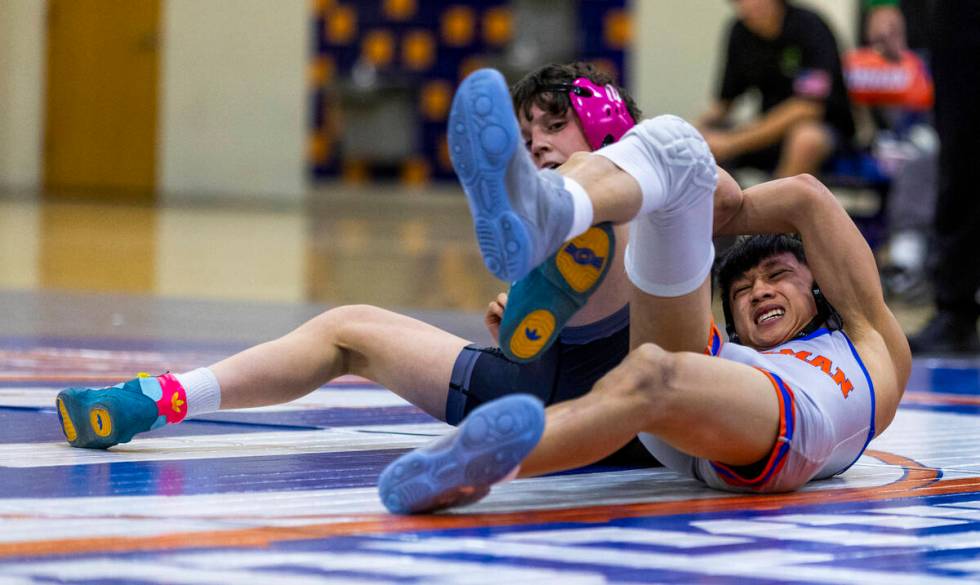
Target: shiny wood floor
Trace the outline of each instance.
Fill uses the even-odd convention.
[[[311,194],[308,204],[291,206],[218,202],[149,205],[87,200],[67,201],[0,193],[0,294],[6,298],[8,322],[20,322],[26,327],[32,317],[17,301],[63,303],[67,297],[75,298],[85,312],[90,305],[131,303],[133,298],[153,298],[159,308],[193,301],[238,303],[242,313],[261,312],[257,307],[284,306],[307,315],[326,305],[368,303],[403,311],[448,310],[479,314],[494,295],[506,287],[485,271],[475,241],[465,199],[454,185],[419,192],[381,187],[359,189],[326,186]],[[926,308],[896,306],[904,326],[912,332],[929,315]]]
[[[0,285],[3,289],[130,293],[160,297],[338,304],[364,302],[394,307],[481,309],[501,285],[483,270],[464,201],[455,190],[404,194],[378,189],[356,191],[325,189],[314,194],[309,205],[295,206],[208,204],[147,206],[116,203],[43,201],[0,196]]]

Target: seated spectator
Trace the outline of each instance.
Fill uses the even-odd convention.
[[[849,148],[855,130],[844,82],[840,57],[835,37],[824,21],[816,13],[782,0],[732,0],[737,19],[731,25],[721,81],[716,100],[699,121],[699,127],[718,162],[729,168],[752,167],[761,169],[779,177],[816,172],[835,151]],[[727,120],[734,99],[751,89],[761,93],[761,111],[757,117],[742,125],[731,127]]]

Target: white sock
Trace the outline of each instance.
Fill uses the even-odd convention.
[[[587,231],[592,225],[594,214],[594,208],[591,200],[583,186],[575,180],[568,177],[563,177],[564,183],[564,188],[571,194],[573,203],[573,221],[569,232],[566,236],[563,241],[567,241]]]
[[[207,368],[199,368],[190,372],[173,375],[185,390],[187,397],[187,417],[196,416],[218,411],[220,407],[220,387],[217,379],[211,370]]]

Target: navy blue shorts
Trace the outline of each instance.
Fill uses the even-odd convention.
[[[620,363],[629,352],[629,327],[625,326],[609,335],[580,344],[565,343],[560,339],[536,361],[524,364],[509,361],[497,347],[466,346],[455,363],[447,401],[446,422],[456,426],[474,409],[482,404],[511,393],[525,393],[535,395],[546,405],[577,398],[587,393],[599,379]],[[628,466],[659,466],[658,462],[638,440],[634,439],[627,446],[599,463],[603,465]]]

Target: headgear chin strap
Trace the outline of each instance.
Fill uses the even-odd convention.
[[[815,283],[812,290],[817,310],[816,316],[802,329],[793,337],[794,339],[808,336],[822,327],[826,327],[830,331],[842,330],[843,326],[843,319],[837,311],[823,295],[819,287]],[[731,343],[740,344],[740,339],[736,332],[732,312],[728,299],[722,299],[722,305],[726,326],[726,332]]]
[[[574,79],[573,84],[560,84],[544,87],[545,91],[567,92],[573,107],[581,124],[585,137],[591,148],[595,150],[619,140],[635,123],[617,89],[611,83],[601,87],[584,77]]]

